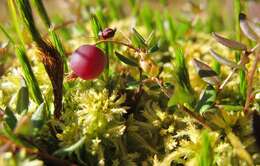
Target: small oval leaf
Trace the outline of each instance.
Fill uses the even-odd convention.
[[[217,93],[215,89],[210,85],[206,87],[206,89],[202,91],[200,99],[197,104],[195,108],[196,111],[202,114],[207,111],[214,105],[217,95]]]
[[[28,88],[24,86],[22,87],[21,87],[18,93],[16,108],[16,112],[19,114],[21,114],[23,112],[28,110],[29,100],[29,95]]]
[[[4,115],[4,119],[7,124],[12,131],[14,128],[15,128],[17,123],[17,119],[12,111],[9,107],[10,106],[7,106],[4,112],[5,113]]]
[[[38,129],[40,129],[43,125],[46,118],[45,115],[46,117],[45,110],[45,103],[42,103],[38,108],[33,114],[31,119],[32,121],[33,126]]]
[[[212,34],[213,36],[218,42],[227,47],[238,50],[245,50],[247,49],[246,45],[243,44],[239,42],[225,38],[221,36],[214,32]]]
[[[193,64],[199,75],[204,81],[212,85],[220,85],[220,80],[216,72],[213,70],[206,64],[199,60],[195,59],[192,60]]]
[[[239,14],[240,26],[240,27],[244,34],[246,36],[250,39],[256,41],[260,40],[259,39],[259,38],[256,33],[256,32],[253,31],[251,27],[250,27],[248,23],[247,16],[245,14],[241,13]]]
[[[124,56],[120,53],[116,51],[115,52],[115,53],[118,59],[124,63],[131,66],[138,67],[138,65],[135,61],[128,58]]]
[[[220,55],[213,50],[211,48],[209,51],[213,58],[214,58],[220,63],[228,66],[232,68],[240,68],[240,66],[234,62],[229,60],[226,58]]]

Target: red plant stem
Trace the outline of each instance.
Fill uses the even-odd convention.
[[[135,50],[136,52],[140,52],[140,49],[136,48],[130,44],[125,43],[120,41],[112,40],[100,40],[94,44],[97,45],[103,43],[111,42],[112,43],[126,46],[131,49]]]
[[[181,106],[181,110],[188,114],[188,115],[192,117],[199,123],[203,126],[208,129],[213,130],[206,122],[202,117],[196,114],[185,107],[183,106]]]
[[[248,113],[250,104],[252,100],[253,85],[254,75],[256,71],[258,63],[260,59],[260,53],[258,53],[251,69],[248,75],[248,80],[247,93],[246,100],[244,108],[244,112],[245,114]]]

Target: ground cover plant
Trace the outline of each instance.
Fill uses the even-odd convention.
[[[252,2],[236,0],[227,1],[231,6],[224,12],[224,3],[217,0],[179,1],[98,0],[94,1],[82,0],[60,1],[25,0],[7,0],[0,3],[6,6],[6,18],[0,25],[0,150],[0,165],[7,166],[74,165],[101,165],[124,166],[140,165],[169,166],[173,165],[208,166],[248,166],[260,164],[260,80],[259,76],[260,46],[259,18],[248,16],[251,4],[258,5],[259,2]],[[59,7],[54,5],[67,5],[66,11]]]

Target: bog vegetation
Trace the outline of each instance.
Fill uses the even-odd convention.
[[[49,14],[48,1],[36,0],[7,0],[1,3],[7,6],[8,12],[6,21],[0,23],[0,78],[0,165],[7,166],[75,165],[101,165],[124,166],[141,165],[166,166],[177,165],[204,166],[248,166],[260,164],[260,117],[258,113],[260,109],[260,80],[259,76],[260,46],[260,20],[247,17],[248,1],[233,0],[228,16],[222,13],[223,4],[219,0],[183,1],[180,7],[184,7],[185,11],[172,12],[170,6],[175,5],[172,1],[162,0],[157,2],[132,0],[125,1],[115,0],[98,0],[94,2],[83,0],[63,2],[72,8],[61,12],[75,16],[73,20]],[[54,11],[58,15],[60,11]]]

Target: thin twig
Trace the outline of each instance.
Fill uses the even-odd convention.
[[[251,69],[248,75],[248,80],[247,93],[246,100],[244,108],[244,112],[247,113],[248,113],[250,104],[251,102],[253,89],[253,85],[254,75],[256,71],[258,63],[260,59],[260,53],[258,53]]]
[[[183,106],[181,106],[181,110],[183,111],[192,117],[199,123],[206,128],[211,129],[209,130],[213,130],[206,122],[202,117],[189,110],[189,109]]]
[[[154,78],[153,78],[160,87],[161,90],[169,99],[171,96],[167,91],[163,85],[162,80],[160,80],[156,77]]]
[[[226,78],[223,82],[219,88],[219,90],[222,90],[224,87],[228,82],[231,78],[235,72],[237,68],[234,68]]]
[[[120,41],[112,40],[100,40],[94,44],[97,45],[103,43],[111,42],[112,43],[126,46],[131,49],[135,50],[136,52],[140,52],[140,49],[136,48],[130,44],[125,43]]]

